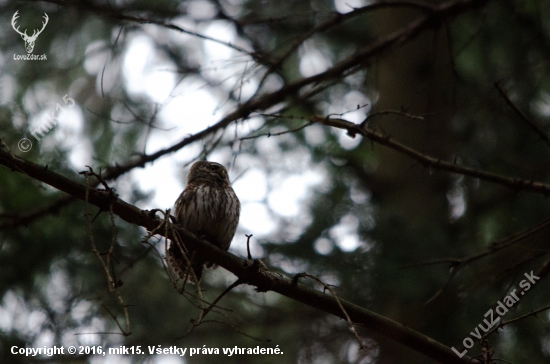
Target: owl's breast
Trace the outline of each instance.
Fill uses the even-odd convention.
[[[240,212],[240,204],[238,199],[231,186],[221,186],[202,184],[200,185],[188,186],[177,201],[175,209],[178,220],[185,229],[203,236],[212,243],[223,249],[228,249],[235,232],[238,223]]]

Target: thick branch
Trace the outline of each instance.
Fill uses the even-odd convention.
[[[207,242],[199,239],[193,234],[174,225],[175,230],[186,243],[190,249],[207,252],[209,260],[225,268],[237,276],[240,280],[256,287],[259,292],[273,291],[308,305],[344,319],[345,315],[335,298],[298,283],[294,283],[289,279],[281,275],[270,272],[260,261],[256,261],[251,267],[246,261]],[[451,349],[416,331],[382,316],[346,301],[339,299],[340,303],[347,313],[352,322],[360,324],[376,332],[417,351],[441,363],[479,363],[465,356],[460,359]],[[31,162],[4,151],[0,149],[0,164],[40,181],[82,200],[86,200],[86,191],[88,187]],[[130,223],[142,226],[151,231],[163,223],[160,219],[119,199],[114,199],[109,192],[90,189],[88,193],[88,202],[104,210],[109,210],[111,204],[113,213]],[[156,229],[161,236],[171,229]]]

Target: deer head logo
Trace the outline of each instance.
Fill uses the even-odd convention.
[[[16,20],[19,16],[18,15],[18,11],[12,16],[12,21],[11,23],[13,28],[16,32],[20,34],[25,43],[25,47],[28,54],[32,53],[36,40],[39,34],[43,31],[47,24],[49,19],[46,12],[44,16],[45,22],[41,23],[43,24],[42,28],[38,31],[34,29],[32,36],[28,36],[26,33],[27,29],[23,32],[19,31],[19,27],[16,28]]]

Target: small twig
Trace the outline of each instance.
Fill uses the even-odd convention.
[[[115,332],[109,332],[102,331],[98,332],[90,332],[74,333],[75,337],[77,335],[116,335],[129,336],[125,334],[127,333]]]
[[[234,288],[244,283],[245,282],[240,279],[236,281],[224,290],[209,306],[209,307],[203,310],[198,320],[200,322],[202,322],[204,318],[221,299]]]
[[[327,115],[327,117],[331,118],[332,117],[338,117],[340,118],[349,113],[359,110],[368,106],[370,104],[366,103],[368,104],[358,105],[357,105],[356,109],[353,109],[345,111],[341,113],[332,113]]]
[[[202,299],[196,295],[193,294],[189,292],[185,292],[184,298],[185,297],[192,304],[199,309],[203,311],[204,307],[198,305],[189,298],[192,298],[202,303],[210,305],[210,302],[209,302],[204,299]],[[228,312],[233,312],[233,310],[225,307],[220,306],[216,306],[216,309],[221,310]],[[223,315],[224,314],[216,310],[216,313],[222,314]]]
[[[474,359],[478,358],[482,359],[482,363],[491,364],[498,362],[496,361],[501,361],[506,363],[513,364],[503,359],[493,359],[494,350],[490,349],[489,341],[481,339],[483,340],[480,340],[481,349],[481,353],[471,358]]]
[[[250,248],[250,238],[254,235],[250,234],[250,235],[245,234],[245,235],[247,238],[247,250],[248,260],[253,260],[251,255]]]
[[[112,235],[111,245],[107,254],[107,263],[112,265],[111,258],[116,259],[114,256],[114,250],[116,243],[116,228],[114,220],[113,204],[112,203],[109,205],[110,219],[111,219]],[[114,274],[114,267],[112,267],[113,278],[117,287],[120,286]]]
[[[232,329],[240,334],[257,341],[264,342],[270,342],[273,340],[269,339],[261,339],[250,335],[238,329],[233,325],[227,322],[214,320],[207,320],[209,321],[204,321],[201,323],[217,323],[226,325],[232,328]],[[185,337],[186,336],[181,337],[177,339],[181,339]]]
[[[277,136],[296,132],[301,130],[311,125],[317,121],[313,120],[309,120],[309,122],[297,128],[291,130],[287,130],[282,132],[274,133],[268,132],[268,133],[245,137],[239,139],[240,141],[244,140],[255,139],[263,136],[267,136],[268,138],[272,136]],[[265,117],[271,117],[276,119],[280,118],[291,119],[289,120],[298,119],[308,121],[308,119],[301,117],[296,117],[292,115],[284,115],[276,113],[274,114],[262,114],[258,114]],[[367,107],[369,103],[361,105],[357,105],[356,109],[347,110],[342,113],[335,113],[327,115],[327,119],[333,116],[340,117],[363,108]]]
[[[181,339],[185,337],[190,333],[197,327],[203,323],[210,322],[218,322],[216,321],[204,321],[204,317],[210,312],[223,297],[233,289],[239,285],[244,284],[244,280],[239,279],[228,287],[210,304],[208,308],[202,310],[201,314],[197,320],[191,320],[191,325],[187,332],[177,339]],[[244,334],[247,336],[249,335]]]
[[[105,97],[104,88],[103,84],[105,72],[107,67],[107,65],[115,52],[116,48],[116,46],[124,28],[124,24],[123,26],[121,26],[117,36],[112,46],[112,49],[110,53],[103,66],[103,67],[100,80],[100,88],[102,97]]]
[[[121,334],[124,336],[128,336],[132,333],[131,332],[127,332],[123,329],[118,320],[116,316],[109,310],[105,304],[101,304],[101,305],[109,314],[114,320],[117,325],[121,331],[120,335]]]
[[[7,144],[5,143],[3,138],[0,138],[0,142],[1,142],[0,148],[4,147],[5,149],[6,147],[7,152],[11,154],[11,151]]]
[[[85,215],[88,223],[88,231],[92,247],[92,251],[98,258],[101,262],[105,271],[109,283],[108,287],[110,292],[113,292],[116,286],[110,273],[107,265],[103,259],[96,245],[92,229],[92,226],[90,218],[90,214],[88,210],[89,192],[89,187],[86,190],[85,202],[86,200],[86,211]],[[87,180],[87,175],[86,178]]]
[[[299,278],[303,277],[307,277],[314,280],[324,286],[324,290],[328,290],[335,299],[340,309],[344,315],[348,323],[350,328],[357,340],[359,344],[359,350],[363,350],[367,351],[367,349],[364,345],[361,339],[356,331],[353,323],[350,318],[348,314],[341,303],[338,297],[328,284],[324,283],[317,277],[307,273],[303,272],[295,275],[293,279],[293,284],[297,284]]]
[[[546,132],[545,132],[538,126],[523,114],[513,102],[511,101],[506,92],[500,85],[502,79],[494,83],[495,87],[498,91],[501,96],[510,107],[520,118],[522,120],[547,144],[550,145],[550,138]]]
[[[96,177],[101,184],[105,187],[105,191],[111,191],[113,190],[106,182],[101,176],[101,169],[99,174],[98,174],[93,171],[92,167],[85,165],[85,167],[89,168],[89,171],[83,171],[79,172],[79,174],[87,176],[92,176]]]
[[[272,133],[270,132],[253,136],[245,137],[239,139],[240,141],[254,139],[264,136],[270,137],[274,136],[278,136],[299,131],[313,124],[312,120],[310,122],[299,127],[291,130],[288,130],[276,133]]]
[[[128,336],[131,334],[130,325],[130,320],[128,310],[121,295],[117,289],[119,286],[109,271],[110,259],[114,245],[113,245],[116,241],[116,233],[114,233],[111,246],[107,254],[107,263],[103,258],[101,254],[98,250],[95,241],[92,228],[92,221],[90,220],[89,205],[89,194],[90,190],[88,177],[93,173],[90,167],[90,175],[86,172],[82,173],[85,177],[86,182],[85,199],[85,214],[88,226],[88,232],[93,252],[100,261],[107,277],[109,291],[115,294],[124,311],[126,322],[126,330],[123,329],[114,315],[107,310],[106,306],[105,309],[111,314],[124,336]],[[114,221],[113,204],[110,202],[111,220],[114,230]]]
[[[511,247],[550,226],[550,219],[546,219],[535,226],[512,235],[491,244],[485,251],[469,257],[461,259],[442,259],[444,260],[426,262],[425,265],[449,263],[453,269],[448,279],[442,288],[435,293],[425,304],[427,304],[432,301],[442,293],[446,287],[448,287],[451,281],[461,269],[473,262],[494,254],[504,249]]]
[[[439,259],[428,261],[403,265],[401,267],[402,269],[407,268],[421,267],[426,266],[444,264],[449,264],[450,268],[454,268],[462,263],[462,259],[454,258],[448,258],[444,259]]]
[[[166,273],[170,281],[174,284],[174,288],[177,289],[177,283],[176,285],[177,277],[173,278],[171,273],[167,266],[166,266],[165,262],[157,248],[152,245],[148,240],[153,236],[163,227],[165,228],[164,236],[168,236],[168,225],[169,221],[172,217],[170,213],[172,209],[168,209],[165,211],[158,209],[153,209],[148,212],[149,216],[156,218],[156,212],[160,212],[163,213],[164,217],[162,222],[148,233],[141,241],[141,243],[149,245],[157,254]],[[165,245],[165,257],[167,254],[168,249],[167,244],[168,240],[166,238],[164,239]]]
[[[451,282],[458,272],[459,270],[460,265],[457,265],[452,271],[450,275],[443,286],[430,298],[423,305],[427,305],[433,301],[443,293],[445,289],[449,286]]]
[[[136,257],[126,262],[125,263],[123,267],[121,268],[120,273],[121,275],[125,274],[128,270],[132,269],[138,262],[144,259],[148,256],[151,251],[155,251],[156,255],[160,257],[161,263],[165,269],[165,265],[160,256],[160,254],[156,248],[152,244],[147,241],[145,242],[141,242],[147,245],[149,245],[148,246],[145,251]]]
[[[537,317],[540,320],[546,325],[546,321],[545,323],[537,314],[546,310],[550,309],[550,305],[547,305],[547,306],[520,316],[510,320],[506,321],[502,321],[499,325],[495,326],[483,336],[487,337],[494,332],[503,327],[510,324],[515,322],[520,321],[528,317],[533,316]]]
[[[404,111],[389,110],[385,111],[375,112],[370,114],[364,119],[360,125],[362,127],[364,127],[368,121],[372,118],[376,116],[381,116],[393,114],[416,120],[424,120],[426,119],[422,116],[421,116],[410,114]]]
[[[194,280],[195,280],[198,294],[202,300],[202,290],[193,269],[191,267],[191,262],[194,258],[195,251],[192,254],[190,259],[186,251],[188,249],[186,248],[178,234],[174,231],[172,224],[167,224],[170,231],[171,236],[173,236],[175,240],[171,240],[171,244],[176,244],[186,262],[187,268],[183,278],[183,285],[181,290],[181,294],[183,291],[190,275]]]

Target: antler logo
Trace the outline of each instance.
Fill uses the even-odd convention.
[[[32,36],[29,36],[26,34],[27,30],[26,28],[24,32],[19,31],[19,27],[16,28],[16,20],[19,16],[18,15],[18,11],[12,16],[12,21],[11,23],[13,28],[16,32],[20,34],[25,43],[25,47],[28,54],[32,53],[36,40],[39,34],[43,31],[47,24],[49,19],[46,12],[44,16],[45,22],[41,23],[43,24],[42,28],[38,31],[34,29]]]

